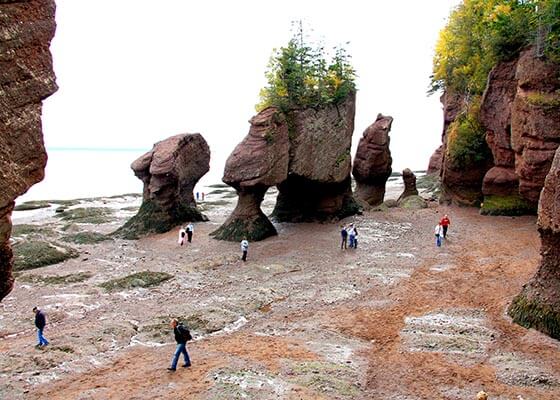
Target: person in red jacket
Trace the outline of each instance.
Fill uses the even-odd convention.
[[[441,219],[440,224],[443,229],[443,238],[445,239],[446,237],[448,228],[450,224],[450,221],[447,214]]]

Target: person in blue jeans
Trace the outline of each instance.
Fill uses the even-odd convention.
[[[434,232],[436,240],[436,245],[437,247],[441,247],[441,244],[443,236],[443,229],[441,224],[437,224],[434,230]]]
[[[34,306],[33,311],[35,314],[35,325],[37,329],[37,336],[38,344],[35,346],[38,347],[47,346],[49,343],[47,339],[43,336],[43,331],[46,325],[46,317],[44,313],[36,307],[35,308]]]
[[[177,345],[176,350],[173,357],[171,367],[167,368],[169,372],[170,371],[176,371],[177,364],[179,359],[180,355],[183,354],[185,363],[184,362],[183,367],[187,368],[191,366],[191,362],[186,346],[186,342],[192,338],[190,333],[187,328],[180,324],[179,324],[177,319],[171,319],[171,326],[174,330],[174,334]]]

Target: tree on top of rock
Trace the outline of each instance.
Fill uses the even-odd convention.
[[[350,62],[350,56],[343,47],[334,47],[330,58],[325,54],[324,47],[309,43],[304,34],[302,23],[299,22],[297,30],[287,46],[274,51],[266,73],[268,85],[260,91],[260,101],[256,106],[256,110],[260,111],[273,105],[284,111],[309,107],[320,107],[331,104],[337,104],[345,99],[351,92],[355,91],[355,71]]]

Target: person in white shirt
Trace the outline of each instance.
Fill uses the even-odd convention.
[[[246,261],[249,244],[249,243],[246,238],[243,238],[242,242],[241,240],[241,244],[242,258],[241,258],[244,262]]]
[[[181,228],[179,232],[178,243],[179,245],[183,246],[185,238],[186,233],[185,229]]]
[[[437,247],[441,247],[441,243],[443,235],[443,229],[442,225],[438,223],[436,226],[434,231],[436,239],[436,245]]]
[[[192,238],[194,230],[194,227],[192,223],[190,222],[189,222],[186,227],[187,239],[190,244],[192,242]]]

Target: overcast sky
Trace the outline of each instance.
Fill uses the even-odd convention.
[[[440,142],[442,116],[439,95],[426,97],[434,45],[449,13],[459,0],[310,1],[298,0],[264,1],[96,0],[57,0],[57,31],[51,47],[60,91],[44,102],[44,132],[47,147],[148,148],[155,142],[177,133],[200,132],[209,143],[212,153],[212,168],[220,174],[227,156],[247,133],[260,88],[266,84],[264,73],[273,48],[285,45],[290,37],[291,21],[303,19],[328,46],[351,42],[347,47],[358,74],[357,112],[353,154],[364,129],[374,121],[378,112],[394,117],[391,141],[394,171],[404,168],[425,169],[430,155]]]

